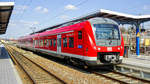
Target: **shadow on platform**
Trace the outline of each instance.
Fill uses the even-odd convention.
[[[4,48],[6,47],[0,47],[0,59],[9,59],[8,53],[6,49]]]

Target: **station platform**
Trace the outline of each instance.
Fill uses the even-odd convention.
[[[137,56],[135,55],[131,55],[127,58],[123,58],[123,64],[126,64],[135,66],[139,67],[148,68],[150,69],[150,56],[143,55]]]
[[[22,82],[14,66],[12,61],[11,60],[7,51],[1,43],[0,46],[0,84],[22,84]]]

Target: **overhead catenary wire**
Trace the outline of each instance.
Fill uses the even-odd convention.
[[[52,20],[58,17],[62,14],[63,14],[67,11],[69,10],[66,10],[62,11],[62,12],[57,14],[51,18],[48,18],[48,20],[42,22],[45,23],[49,22],[54,21]],[[77,4],[73,6],[78,7],[86,3],[87,1],[88,3],[88,0],[84,0],[80,2]],[[39,24],[42,25],[42,23]]]
[[[15,6],[15,10],[17,10],[13,12],[16,12],[17,11],[17,12],[16,16],[12,17],[19,20],[16,21],[20,21],[23,17],[25,13],[27,10],[23,8],[26,7],[24,6],[29,7],[32,3],[32,0],[29,0],[29,2],[24,1],[22,5],[18,5],[17,7],[17,5]],[[19,7],[18,6],[22,6],[23,6],[22,9]],[[15,4],[16,4],[16,2],[15,0],[14,0]],[[19,12],[18,9],[18,8],[20,8]]]
[[[19,18],[20,21],[21,17],[22,19],[24,15],[27,10],[25,9],[24,9],[21,14]],[[25,5],[25,2],[23,6],[25,7],[26,5],[28,7],[32,4],[32,0],[30,0],[28,1],[30,2]]]

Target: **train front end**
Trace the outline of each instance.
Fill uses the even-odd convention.
[[[95,48],[97,55],[97,62],[95,63],[104,64],[118,64],[122,62],[122,60],[124,52],[124,45],[123,38],[121,34],[120,30],[117,23],[114,21],[110,19],[106,18],[92,18],[94,19],[90,19],[89,21],[91,25],[93,32],[95,40],[95,46],[92,46]]]

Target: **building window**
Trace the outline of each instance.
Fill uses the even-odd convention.
[[[56,44],[56,39],[53,39],[53,45],[55,48]]]
[[[64,38],[63,41],[63,47],[67,47],[67,38]]]
[[[78,31],[78,39],[82,39],[82,31]]]
[[[69,37],[69,47],[72,48],[74,47],[74,38],[73,37]]]

